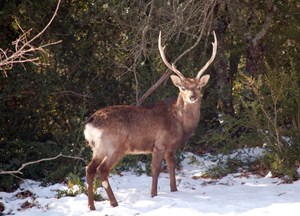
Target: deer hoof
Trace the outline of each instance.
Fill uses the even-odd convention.
[[[151,194],[151,196],[152,198],[158,195],[157,194],[156,192],[155,194]]]
[[[91,211],[96,210],[94,205],[90,206],[89,205],[90,210],[93,210]]]
[[[117,207],[118,205],[118,203],[116,202],[112,202],[110,203],[112,207]]]

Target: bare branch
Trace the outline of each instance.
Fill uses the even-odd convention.
[[[197,35],[197,39],[194,44],[179,55],[173,62],[174,65],[184,56],[192,50],[199,44],[206,27],[208,26],[208,22],[211,18],[212,15],[213,17],[213,9],[216,2],[214,0],[209,2],[208,2],[202,7],[192,7],[196,9],[194,10],[192,14],[190,11],[191,16],[186,19],[182,19],[183,14],[187,8],[191,7],[191,3],[197,1],[188,1],[186,5],[183,8],[179,14],[178,11],[178,7],[175,7],[174,9],[176,17],[174,18],[175,22],[177,22],[174,27],[169,31],[176,31],[173,29],[179,28],[183,28],[179,30],[176,30],[178,33],[183,32],[188,35],[190,34],[183,29],[188,25],[184,24],[191,18],[193,14],[197,14],[202,17],[201,18],[203,21],[197,25],[198,31],[197,29],[197,33],[193,34],[193,36]],[[139,105],[143,103],[145,99],[155,91],[161,84],[167,80],[172,73],[172,69],[165,71],[165,72],[156,83],[151,86],[142,96],[139,100],[137,104]],[[169,37],[170,33],[169,34],[165,37]],[[181,18],[176,18],[179,17]]]
[[[18,174],[24,174],[20,171],[22,170],[26,167],[30,165],[39,163],[41,162],[54,160],[59,158],[60,157],[69,158],[73,159],[82,160],[86,165],[86,163],[84,159],[80,157],[64,155],[62,153],[58,155],[57,156],[48,158],[44,158],[34,161],[32,161],[22,164],[20,168],[16,170],[10,171],[8,171],[0,170],[0,175],[3,174],[7,174],[11,175]]]
[[[266,2],[268,9],[268,13],[263,24],[262,25],[261,30],[252,38],[252,42],[253,44],[257,44],[259,40],[260,40],[266,35],[267,31],[271,26],[271,22],[274,15],[277,9],[275,5],[273,0],[268,0]]]
[[[44,48],[60,43],[61,41],[57,41],[38,46],[39,47],[37,47],[31,44],[42,35],[51,24],[57,14],[61,1],[62,0],[58,0],[58,2],[55,10],[50,20],[46,26],[44,27],[42,31],[41,31],[30,39],[28,37],[29,33],[33,30],[31,29],[24,31],[20,24],[16,21],[16,23],[19,28],[22,32],[23,34],[18,38],[14,41],[11,43],[14,45],[15,49],[14,51],[10,50],[6,50],[0,49],[0,71],[1,71],[5,72],[4,73],[6,77],[7,75],[6,71],[12,68],[14,64],[21,63],[30,62],[36,65],[40,65],[42,64],[39,57],[35,57],[34,53],[39,52],[46,54],[48,53],[44,50]]]
[[[91,97],[87,94],[82,94],[69,90],[65,90],[67,91],[62,91],[50,93],[52,95],[60,95],[58,94],[65,95],[73,95],[77,97],[88,98],[93,99],[95,98]]]
[[[30,40],[28,42],[29,44],[35,40],[43,34],[51,24],[52,23],[54,19],[57,14],[61,1],[62,0],[58,0],[58,2],[54,13],[47,25],[46,25],[42,31],[41,31],[35,36]]]

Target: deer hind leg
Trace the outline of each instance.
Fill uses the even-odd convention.
[[[176,181],[175,174],[176,163],[175,156],[175,152],[166,152],[165,155],[165,159],[168,167],[170,178],[170,186],[171,192],[173,192],[177,191]]]
[[[93,185],[93,181],[95,176],[97,167],[98,167],[100,162],[95,158],[93,158],[89,165],[86,168],[86,179],[87,183],[88,201],[88,206],[90,209],[91,210],[95,210],[94,201]]]
[[[119,159],[116,162],[116,158],[118,158],[119,157],[111,157],[109,160],[108,157],[105,157],[104,159],[98,167],[97,170],[98,174],[99,172],[99,177],[110,201],[111,206],[114,207],[118,206],[118,203],[116,199],[109,183],[108,177],[110,171],[119,160]]]
[[[152,184],[151,193],[151,197],[157,196],[157,192],[158,178],[160,172],[163,159],[164,153],[165,152],[159,151],[154,151],[152,154]]]

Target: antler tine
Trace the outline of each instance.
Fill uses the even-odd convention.
[[[196,79],[200,79],[201,76],[208,67],[213,61],[216,55],[217,49],[217,38],[215,32],[213,31],[214,38],[214,42],[212,43],[213,47],[212,55],[209,61],[201,68],[196,77]]]
[[[162,47],[161,42],[161,31],[159,32],[158,45],[159,51],[162,59],[165,64],[169,69],[177,74],[182,80],[185,79],[185,78],[182,73],[178,70],[176,68],[174,64],[172,62],[172,65],[170,64],[166,58],[164,51],[165,47],[166,46]]]

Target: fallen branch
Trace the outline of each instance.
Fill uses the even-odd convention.
[[[46,161],[49,161],[57,159],[61,157],[74,159],[81,160],[86,164],[85,160],[84,159],[80,157],[64,155],[61,152],[60,154],[54,157],[46,158],[44,158],[34,161],[27,162],[23,164],[22,165],[19,169],[11,171],[8,171],[0,170],[0,175],[3,174],[8,174],[12,175],[19,174],[24,174],[20,171],[22,170],[26,167],[30,165],[35,164]]]

